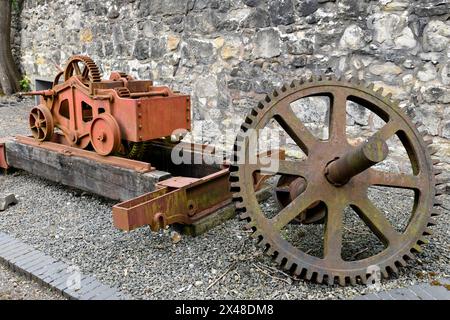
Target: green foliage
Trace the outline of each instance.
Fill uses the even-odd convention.
[[[11,0],[12,7],[14,10],[18,10],[19,9],[19,5],[18,0]]]
[[[25,91],[30,91],[31,87],[31,79],[25,75],[19,82],[21,90],[22,91],[27,92]]]

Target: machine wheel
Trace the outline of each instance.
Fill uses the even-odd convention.
[[[64,81],[66,81],[71,77],[75,75],[80,77],[83,83],[88,86],[91,82],[101,82],[101,77],[100,70],[92,59],[86,56],[77,55],[72,57],[71,57],[66,66],[64,72]]]
[[[357,80],[342,81],[331,76],[318,76],[306,80],[294,81],[268,95],[251,110],[237,135],[230,171],[230,183],[237,212],[242,220],[247,221],[246,229],[253,231],[252,235],[260,246],[283,268],[304,279],[333,284],[337,281],[340,285],[364,283],[371,279],[372,267],[376,267],[379,273],[385,278],[394,273],[417,253],[422,251],[421,246],[429,241],[424,237],[431,234],[429,227],[436,224],[431,217],[437,215],[435,195],[442,193],[435,187],[442,182],[435,177],[442,172],[433,166],[438,163],[430,158],[435,151],[431,148],[431,140],[424,140],[425,132],[420,132],[418,128],[421,124],[412,122],[401,108],[380,90],[375,92],[372,85],[367,85]],[[276,121],[306,155],[306,159],[301,161],[280,160],[279,165],[270,173],[285,176],[278,184],[278,200],[283,208],[277,213],[267,216],[259,205],[252,181],[253,173],[267,170],[260,162],[252,163],[251,139],[272,122]],[[342,255],[344,228],[344,208],[352,208],[362,222],[382,242],[383,250],[375,254],[358,260],[344,260]],[[382,211],[373,204],[368,195],[368,188],[372,186],[392,187],[414,191],[414,207],[409,214],[409,222],[403,231],[396,230]],[[312,221],[324,219],[323,238],[323,256],[319,257],[304,251],[284,236],[284,228],[297,219],[304,223],[298,216],[312,209]],[[328,96],[330,103],[328,140],[318,140],[292,110],[290,104],[300,99],[315,96]],[[346,136],[346,101],[352,101],[378,115],[385,123],[372,137],[357,146],[350,145]],[[400,174],[393,172],[386,172],[370,167],[386,159],[388,152],[386,141],[394,135],[398,137],[408,154],[412,170],[411,174]]]
[[[106,156],[118,151],[120,147],[121,143],[120,129],[118,124],[112,115],[108,114],[101,114],[92,121],[89,134],[91,143],[96,152],[101,155]]]
[[[29,115],[29,125],[33,136],[36,140],[41,141],[47,141],[51,139],[53,135],[54,129],[54,124],[52,115],[50,111],[45,105],[39,105],[34,107],[31,111]]]

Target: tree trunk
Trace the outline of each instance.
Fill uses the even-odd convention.
[[[4,93],[8,95],[16,92],[20,89],[19,82],[19,73],[13,59],[11,48],[10,36],[11,32],[11,0],[0,0],[0,85]]]

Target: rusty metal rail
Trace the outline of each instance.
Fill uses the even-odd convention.
[[[231,195],[229,191],[228,174],[228,167],[217,172],[202,178],[178,177],[171,178],[157,183],[157,190],[118,204],[113,207],[113,216],[114,224],[118,229],[129,231],[148,224],[154,232],[170,224],[179,223],[186,224],[190,224],[211,213],[225,206],[231,202]]]
[[[231,196],[229,181],[229,164],[223,164],[221,170],[210,174],[200,178],[184,177],[174,177],[157,183],[155,191],[148,193],[136,198],[118,204],[113,207],[113,218],[114,224],[118,229],[129,231],[148,224],[153,232],[163,228],[168,225],[177,223],[184,224],[191,224],[222,208],[231,203]],[[264,182],[272,175],[255,174],[252,179],[255,192],[261,189]],[[257,158],[270,157],[274,157],[284,160],[285,156],[284,150],[271,150],[267,152],[259,154]],[[196,145],[191,145],[197,150],[202,146]]]

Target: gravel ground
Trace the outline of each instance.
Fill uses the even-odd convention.
[[[263,255],[254,245],[243,228],[243,223],[233,219],[198,237],[183,236],[179,243],[172,243],[170,229],[159,233],[153,233],[146,227],[127,233],[115,229],[112,224],[111,207],[114,202],[50,182],[18,170],[12,175],[0,176],[0,192],[17,194],[20,203],[0,214],[0,230],[18,238],[55,257],[79,267],[83,273],[91,273],[106,284],[114,286],[136,298],[153,299],[347,299],[371,291],[365,286],[346,287],[319,285],[295,279],[278,271],[270,258]],[[407,268],[403,268],[398,275],[387,281],[382,281],[382,290],[403,287],[437,278],[450,276],[449,260],[450,252],[448,210],[442,208],[432,241],[418,259]],[[370,236],[352,212],[348,210],[345,222],[349,230],[344,241],[345,254],[350,258],[360,258],[370,253],[369,248],[377,248],[377,239]],[[375,189],[370,197],[384,211],[394,212],[389,217],[396,227],[401,228],[412,199],[409,194]],[[0,136],[26,132],[26,114],[29,109],[22,103],[6,109],[0,107]],[[316,250],[313,254],[321,254],[317,241],[321,226],[306,226],[298,235],[307,246]],[[262,205],[269,212],[276,207],[273,200],[269,200]]]
[[[0,265],[0,300],[58,300],[65,299],[63,296],[51,291],[47,288],[45,288],[33,281],[31,281],[22,276],[17,275],[2,265]]]

